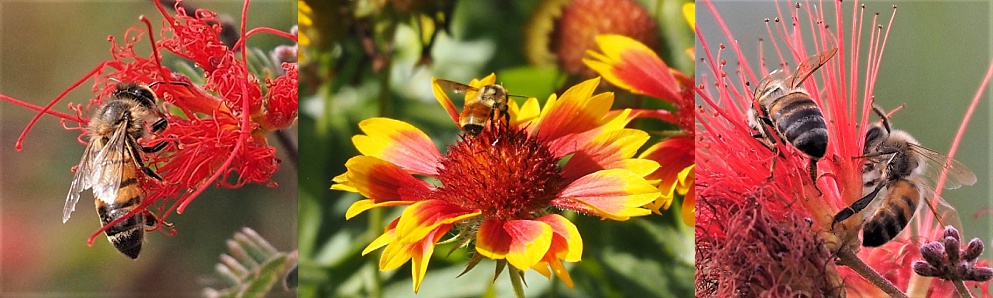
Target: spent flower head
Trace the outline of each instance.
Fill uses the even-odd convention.
[[[392,270],[411,260],[414,290],[419,289],[435,246],[453,228],[459,234],[453,239],[463,245],[473,242],[477,256],[469,262],[468,271],[484,257],[498,261],[498,270],[508,264],[521,272],[532,268],[550,279],[552,272],[571,287],[572,281],[563,263],[581,261],[583,242],[576,226],[559,213],[566,210],[618,221],[650,214],[643,206],[656,200],[661,192],[644,178],[660,166],[655,161],[633,157],[648,138],[647,132],[623,127],[632,119],[631,110],[611,112],[613,93],[592,94],[600,79],[592,79],[571,87],[559,97],[553,94],[541,109],[536,98],[529,98],[521,107],[511,100],[509,107],[509,123],[490,120],[478,137],[463,136],[442,154],[424,132],[405,122],[384,118],[367,119],[358,125],[364,134],[353,137],[354,144],[363,155],[351,158],[346,164],[347,172],[334,178],[331,189],[356,192],[367,198],[354,203],[345,214],[348,219],[374,207],[407,206],[400,217],[392,221],[383,233],[365,249],[364,254],[386,246],[379,263],[380,270]],[[441,86],[434,83],[435,96],[457,124],[459,114]],[[495,75],[480,80],[473,80],[469,85],[476,88],[496,83]],[[415,176],[431,177],[430,183]]]

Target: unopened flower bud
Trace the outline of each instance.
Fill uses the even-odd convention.
[[[952,237],[958,241],[961,241],[961,237],[959,231],[954,227],[950,225],[946,226],[944,231],[943,238]]]
[[[958,238],[951,236],[946,236],[943,240],[947,257],[950,263],[956,263],[959,261],[960,253],[960,243]]]
[[[947,258],[944,254],[945,250],[943,245],[939,242],[929,242],[931,243],[924,244],[921,248],[921,253],[923,258],[930,264],[937,267],[948,263]]]
[[[969,271],[963,278],[965,280],[975,281],[982,282],[990,281],[993,277],[993,268],[987,267],[976,267]]]
[[[982,253],[984,249],[984,245],[982,240],[978,238],[974,238],[968,243],[966,248],[962,253],[962,259],[968,262],[975,262]]]
[[[914,272],[921,276],[928,277],[938,277],[939,273],[938,269],[924,261],[915,261],[912,265]]]

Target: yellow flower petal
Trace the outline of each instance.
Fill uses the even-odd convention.
[[[437,175],[437,166],[441,159],[441,154],[431,139],[423,132],[412,125],[402,121],[386,118],[370,118],[359,123],[359,128],[367,135],[355,135],[352,140],[358,150],[364,155],[378,158],[396,165],[413,174],[426,175]]]
[[[655,200],[660,194],[659,189],[650,184],[643,178],[630,171],[622,169],[610,169],[596,172],[578,179],[569,185],[560,193],[560,197],[553,200],[553,204],[565,208],[585,211],[596,214],[604,218],[621,221],[627,220],[631,217],[648,215],[652,212],[641,207]]]
[[[687,3],[683,5],[682,10],[684,17],[691,28],[695,31],[696,27],[695,26],[695,3]]]

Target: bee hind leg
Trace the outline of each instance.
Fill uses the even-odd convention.
[[[146,153],[151,153],[158,152],[165,148],[166,147],[168,143],[166,142],[161,142],[149,147],[142,147],[142,151]]]
[[[160,132],[167,128],[168,124],[168,121],[164,118],[160,118],[154,122],[151,126],[151,131],[156,132]]]
[[[854,202],[851,206],[847,207],[834,216],[831,228],[833,230],[836,223],[846,220],[857,212],[864,210],[872,201],[877,195],[880,190],[882,189],[883,185],[881,182],[874,190],[865,196]]]
[[[164,181],[164,179],[151,169],[145,165],[140,157],[141,155],[137,152],[137,148],[131,145],[131,150],[133,150],[132,155],[134,156],[133,160],[137,165],[146,175],[155,179],[159,181]],[[152,147],[153,149],[156,147],[164,147],[166,143],[162,142]],[[147,152],[143,146],[142,150]]]
[[[821,191],[817,185],[817,163],[818,159],[810,159],[810,161],[808,167],[808,171],[813,185],[815,189],[818,193],[818,196],[823,196],[823,192]]]

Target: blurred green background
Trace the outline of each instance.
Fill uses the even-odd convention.
[[[6,103],[0,103],[0,195],[0,296],[188,297],[199,296],[204,287],[223,288],[229,286],[213,272],[221,254],[227,251],[225,241],[243,226],[254,228],[280,251],[291,251],[297,247],[297,171],[287,160],[285,150],[272,139],[283,162],[273,179],[280,187],[272,188],[262,185],[248,185],[236,190],[210,188],[190,204],[185,213],[168,217],[179,233],[173,237],[157,232],[148,234],[139,259],[132,260],[116,251],[101,234],[91,248],[85,241],[100,225],[87,190],[71,220],[65,224],[61,222],[62,209],[72,176],[71,168],[79,162],[84,146],[76,142],[77,132],[64,130],[56,118],[45,116],[27,137],[22,152],[14,151],[15,140],[35,112]],[[129,27],[145,28],[138,18],[142,13],[150,18],[156,32],[162,27],[161,16],[151,1],[0,1],[0,93],[42,106],[102,61],[111,60],[107,36],[120,38]],[[251,3],[248,28],[266,26],[286,31],[296,24],[296,4],[288,0],[256,0]],[[229,15],[238,24],[242,1],[201,1],[185,3]],[[68,102],[81,103],[93,97],[90,80],[54,107],[65,113]],[[290,43],[285,39],[263,34],[250,38],[249,46],[269,50],[277,45]],[[146,39],[136,47],[139,54],[148,56],[151,47]],[[181,60],[165,54],[165,65],[171,67]],[[288,294],[278,289],[272,293],[283,296]]]
[[[975,96],[991,60],[991,13],[991,3],[987,1],[932,2],[928,1],[865,1],[865,27],[869,26],[873,13],[880,12],[880,21],[886,27],[893,5],[897,5],[897,13],[888,37],[874,92],[877,104],[887,111],[905,103],[906,107],[891,118],[894,127],[911,133],[925,147],[947,153],[971,100]],[[987,89],[969,124],[955,158],[968,166],[979,177],[976,185],[943,191],[942,196],[960,212],[965,229],[964,238],[980,237],[986,241],[993,239],[993,216],[989,215],[993,203],[991,167],[991,149],[990,106],[991,92]],[[777,17],[776,7],[770,2],[756,2],[718,1],[715,5],[754,69],[758,70],[758,38],[764,38],[765,56],[771,64],[776,63],[774,49],[769,39],[764,19]],[[697,7],[697,23],[713,51],[719,43],[728,43],[709,10],[702,4]],[[850,31],[851,5],[847,1],[842,5],[846,32]],[[729,66],[728,73],[733,72],[737,58],[730,52],[724,52]],[[834,25],[834,3],[826,4],[827,15]],[[867,54],[867,42],[863,41],[862,56]],[[781,8],[785,14],[790,7],[781,2]],[[993,250],[986,249],[986,257],[993,257]],[[804,27],[806,36],[811,38],[809,27]],[[703,55],[703,50],[697,46],[698,57]],[[850,45],[850,35],[846,35],[845,43]],[[860,80],[865,77],[863,68],[860,72]],[[809,20],[801,20],[801,24],[808,24]],[[698,62],[697,67],[706,67]]]
[[[527,35],[540,26],[532,26],[529,19],[549,1],[468,1],[303,1],[313,8],[314,27],[300,30],[314,41],[301,49],[308,62],[301,66],[301,112],[300,120],[301,150],[300,221],[300,297],[413,297],[410,263],[394,270],[379,273],[378,264],[382,249],[361,257],[360,251],[383,232],[383,226],[400,215],[403,207],[368,211],[346,222],[344,210],[361,197],[357,194],[329,190],[332,178],[345,172],[345,161],[359,154],[349,139],[359,133],[357,122],[377,115],[402,120],[426,132],[441,150],[458,140],[459,130],[431,93],[432,76],[466,83],[494,72],[510,93],[536,97],[543,102],[553,92],[559,92],[581,80],[553,65],[538,66],[526,60]],[[679,215],[680,200],[661,216],[653,215],[624,222],[606,221],[569,212],[565,214],[577,225],[585,246],[581,262],[566,265],[577,287],[568,289],[557,277],[549,281],[535,271],[526,271],[527,297],[692,297],[693,239],[691,228],[682,224]],[[445,256],[454,243],[437,247],[417,297],[506,297],[514,295],[505,270],[493,283],[494,262],[485,260],[472,271],[456,279],[472,253],[463,248]],[[692,32],[681,12],[684,1],[638,1],[650,14],[661,40],[655,49],[668,64],[691,75],[692,59],[684,52],[693,46]],[[450,22],[449,33],[438,34],[424,64],[422,32],[433,32],[422,21],[440,15]],[[596,92],[616,91],[615,107],[659,105],[657,100],[638,97],[603,84]],[[658,122],[640,121],[639,127],[655,131],[670,127]],[[611,7],[608,0],[590,12],[595,16]],[[462,97],[455,97],[456,105],[461,109]]]

